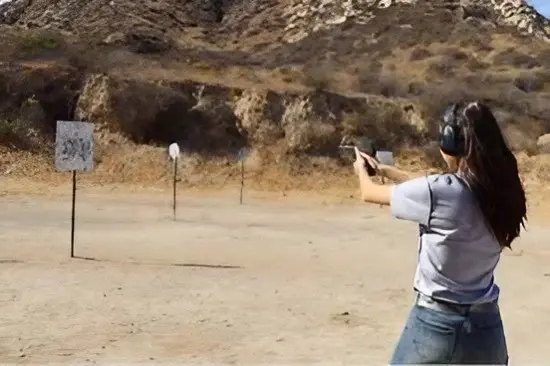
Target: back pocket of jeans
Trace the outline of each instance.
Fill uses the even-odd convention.
[[[463,321],[462,317],[457,314],[447,313],[425,308],[418,307],[417,311],[415,311],[415,318],[418,323],[418,325],[426,330],[435,334],[446,335],[454,334],[459,323]]]

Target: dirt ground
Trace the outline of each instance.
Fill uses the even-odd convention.
[[[229,364],[322,363],[373,364],[387,362],[412,302],[412,278],[416,259],[416,226],[389,218],[388,211],[376,205],[357,204],[354,200],[327,200],[290,195],[276,199],[247,194],[244,205],[238,205],[238,191],[203,194],[180,192],[177,222],[172,221],[170,192],[132,192],[84,189],[77,193],[76,256],[90,259],[70,259],[70,190],[63,189],[47,195],[0,194],[0,300],[3,310],[0,315],[0,362],[95,362],[99,363],[140,362],[219,363]],[[543,363],[547,357],[547,340],[550,336],[550,318],[547,304],[550,297],[550,226],[535,217],[513,251],[504,254],[496,276],[502,291],[501,303],[512,364]]]

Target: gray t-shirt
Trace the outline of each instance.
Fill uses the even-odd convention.
[[[420,226],[418,262],[414,282],[415,289],[424,295],[450,302],[468,304],[488,302],[496,300],[499,294],[499,288],[494,282],[494,270],[500,258],[501,249],[496,239],[486,224],[475,198],[464,181],[454,174],[442,174],[426,176],[410,180],[395,186],[391,196],[391,212],[395,218],[417,222]]]

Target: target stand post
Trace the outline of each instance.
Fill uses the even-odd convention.
[[[244,160],[241,160],[240,164],[241,170],[240,168],[241,173],[241,177],[240,194],[240,202],[241,206],[243,203],[244,185]]]
[[[77,172],[84,171],[90,172],[94,170],[93,151],[93,124],[88,122],[72,121],[58,121],[56,128],[55,163],[56,170],[63,172],[72,172],[72,194],[71,217],[70,250],[70,257],[75,258],[75,229],[76,207],[76,186]]]
[[[237,154],[237,158],[240,164],[240,195],[239,200],[241,206],[243,203],[244,192],[245,180],[245,160],[249,152],[247,148],[241,148]]]
[[[174,161],[173,172],[174,170],[173,179],[173,220],[176,221],[177,215],[177,178],[178,162],[178,158],[175,158]]]
[[[177,198],[178,166],[178,162],[181,154],[179,146],[176,142],[169,145],[168,150],[169,159],[173,162],[173,179],[172,183],[173,187],[173,200],[172,204],[173,216],[173,221],[177,221]]]
[[[71,258],[74,258],[74,249],[75,227],[75,221],[76,193],[76,176],[77,174],[75,170],[73,170],[72,175],[72,199],[71,220],[71,249],[70,254]]]

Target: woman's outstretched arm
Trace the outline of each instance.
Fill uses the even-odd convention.
[[[366,202],[379,204],[386,205],[390,205],[391,195],[394,185],[383,185],[373,182],[366,170],[358,173],[359,177],[361,194],[361,199]]]
[[[390,203],[392,190],[395,185],[381,185],[374,182],[369,175],[365,164],[371,164],[368,155],[362,153],[355,147],[356,160],[354,163],[354,169],[359,178],[361,195],[361,199],[366,202],[375,203],[385,205],[389,205]]]
[[[383,177],[391,180],[397,183],[401,183],[411,179],[413,179],[423,175],[422,173],[415,173],[402,170],[393,166],[387,165],[379,164],[375,168],[378,174]]]

